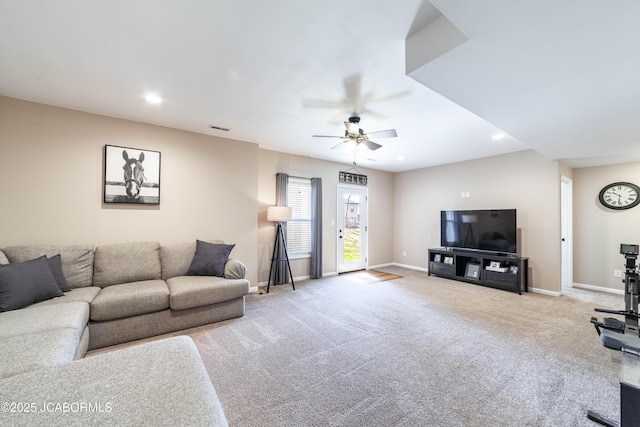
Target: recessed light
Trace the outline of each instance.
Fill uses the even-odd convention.
[[[401,161],[405,160],[405,157],[403,156],[399,156],[395,158],[397,159],[395,160]]]
[[[158,95],[154,94],[148,94],[145,96],[145,100],[149,103],[154,104],[158,104],[162,103],[163,100]]]

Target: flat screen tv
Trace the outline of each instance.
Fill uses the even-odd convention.
[[[516,209],[498,209],[496,210],[451,210],[441,211],[441,247],[459,248],[504,253],[517,253],[516,230]]]

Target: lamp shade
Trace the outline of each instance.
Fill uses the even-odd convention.
[[[267,208],[267,221],[282,222],[291,220],[292,216],[292,208],[285,206],[273,206]]]

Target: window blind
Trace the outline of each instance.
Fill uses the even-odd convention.
[[[306,254],[310,253],[311,243],[311,179],[289,177],[288,182],[287,205],[292,208],[292,219],[287,222],[287,246],[289,254]]]

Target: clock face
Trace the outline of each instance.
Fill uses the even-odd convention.
[[[599,192],[599,200],[604,206],[611,209],[620,210],[632,208],[640,203],[640,188],[634,184],[623,182],[617,182],[606,186]]]

